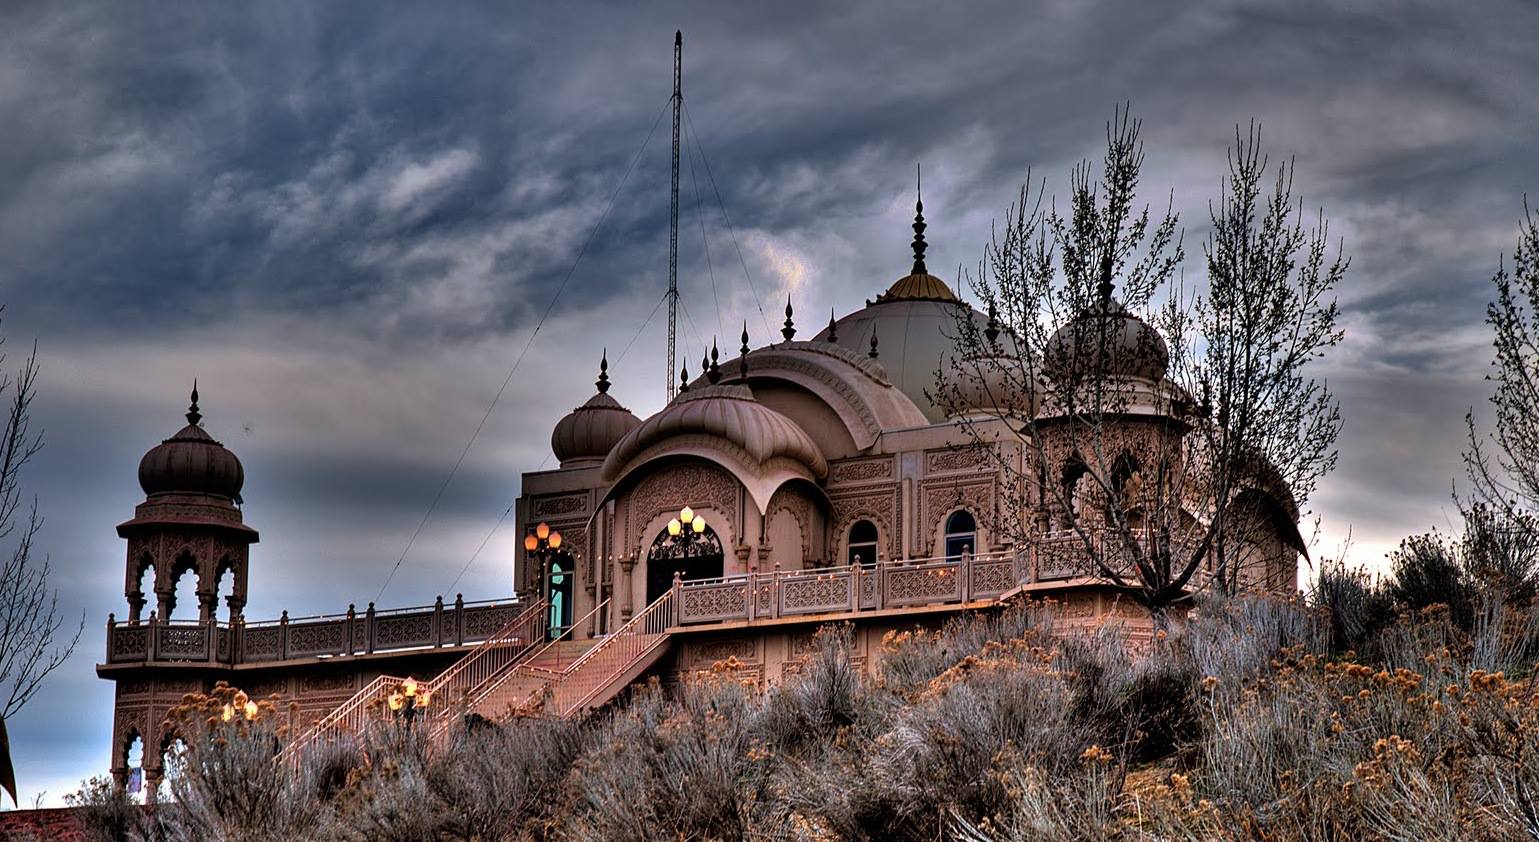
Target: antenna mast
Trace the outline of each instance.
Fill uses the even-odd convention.
[[[674,50],[672,107],[672,162],[670,200],[670,236],[669,240],[667,370],[665,376],[667,398],[670,402],[676,396],[675,365],[678,294],[677,281],[680,154],[680,118],[682,101],[681,82],[682,32],[676,31]]]

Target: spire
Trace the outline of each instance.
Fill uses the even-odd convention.
[[[739,377],[746,382],[748,369],[747,358],[749,352],[748,341],[748,335],[745,319],[741,335],[740,360],[740,370]]]
[[[191,392],[191,402],[186,417],[189,424],[195,426],[199,426],[202,416],[198,406],[199,396],[196,377]]]
[[[607,346],[603,351],[601,358],[600,373],[595,385],[599,393],[607,393],[610,386],[610,380],[607,374],[608,363],[607,362]]]
[[[834,314],[834,310],[831,306],[830,313],[830,318],[827,333],[827,342],[837,344],[837,328]]]
[[[988,309],[988,321],[984,331],[985,336],[988,342],[992,345],[996,342],[1000,332],[997,317],[996,305],[991,296]]]
[[[878,348],[878,338],[876,328],[873,321],[873,326],[872,333],[870,338],[868,356],[873,359],[877,359],[879,355]]]
[[[786,318],[781,332],[786,342],[790,342],[794,336],[796,331],[793,322],[793,310],[789,294],[785,311]]]
[[[707,376],[710,383],[714,385],[720,381],[722,377],[718,360],[718,352],[716,340],[713,336],[712,347],[710,353],[710,364],[707,370]]]
[[[678,389],[678,394],[683,394],[689,390],[689,380],[686,363],[680,370],[680,383]]]
[[[914,255],[912,274],[919,275],[928,274],[923,257],[927,247],[923,233],[927,227],[923,217],[922,192],[922,178],[918,164],[916,164],[916,211],[915,220],[912,226],[915,235],[912,244]]]

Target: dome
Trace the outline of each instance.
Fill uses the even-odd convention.
[[[862,309],[840,319],[817,335],[815,341],[832,342],[860,354],[870,354],[874,333],[877,358],[892,383],[912,401],[931,423],[945,421],[945,409],[928,394],[936,392],[936,371],[950,372],[955,357],[959,318],[972,319],[980,331],[988,324],[985,316],[952,296],[948,299],[900,297],[892,294],[907,286],[912,275],[895,283],[888,293]],[[942,281],[930,277],[950,294]]]
[[[606,481],[614,482],[636,465],[661,455],[692,452],[700,447],[731,452],[734,459],[756,472],[794,466],[796,473],[819,478],[827,473],[826,459],[804,430],[788,417],[756,401],[748,387],[738,382],[689,389],[626,435],[605,458],[603,475]]]
[[[962,360],[954,386],[943,395],[948,417],[964,417],[969,416],[1030,418],[1037,411],[1037,389],[1024,387],[1021,381],[1028,374],[1018,359],[1006,355]]]
[[[1048,370],[1061,376],[1067,374],[1076,378],[1095,373],[1135,377],[1156,381],[1164,379],[1169,363],[1169,350],[1163,338],[1143,321],[1107,295],[1094,309],[1085,311],[1057,330],[1048,341],[1045,348],[1045,361]]]
[[[148,451],[141,460],[138,473],[141,486],[147,496],[163,494],[189,494],[218,496],[238,502],[244,479],[243,467],[236,456],[208,434],[200,425],[201,417],[197,406],[198,394],[195,386],[192,395],[192,403],[187,414],[188,424],[174,435]]]
[[[608,394],[607,354],[602,361],[600,375],[596,384],[598,391],[589,400],[566,415],[556,424],[551,437],[552,449],[562,468],[601,464],[612,448],[628,434],[643,422]]]

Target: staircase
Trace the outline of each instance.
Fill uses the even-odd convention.
[[[419,694],[428,694],[436,704],[424,713],[436,713],[457,699],[474,698],[481,689],[496,682],[533,653],[543,654],[552,648],[537,646],[544,638],[548,602],[540,598],[439,675],[419,685]],[[294,767],[304,755],[315,747],[350,734],[359,734],[375,723],[389,720],[388,698],[400,687],[405,677],[382,675],[371,682],[338,707],[288,743],[279,754],[279,762]],[[578,653],[570,653],[567,662],[575,660]],[[559,651],[553,663],[561,663]]]
[[[666,654],[671,640],[667,630],[674,623],[674,589],[665,593],[613,633],[595,640],[570,642],[564,652],[576,656],[563,663],[559,654],[552,658],[548,649],[505,672],[469,698],[466,711],[494,720],[537,713],[565,718],[604,705]]]

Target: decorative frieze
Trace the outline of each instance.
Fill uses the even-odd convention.
[[[588,495],[585,491],[580,493],[535,498],[532,506],[534,518],[545,518],[585,511],[588,504]]]
[[[988,455],[981,445],[970,445],[926,452],[926,470],[927,474],[967,471],[974,471],[988,463]]]
[[[834,463],[830,467],[829,485],[834,485],[891,480],[894,475],[894,457],[882,457],[875,459],[848,460]]]

